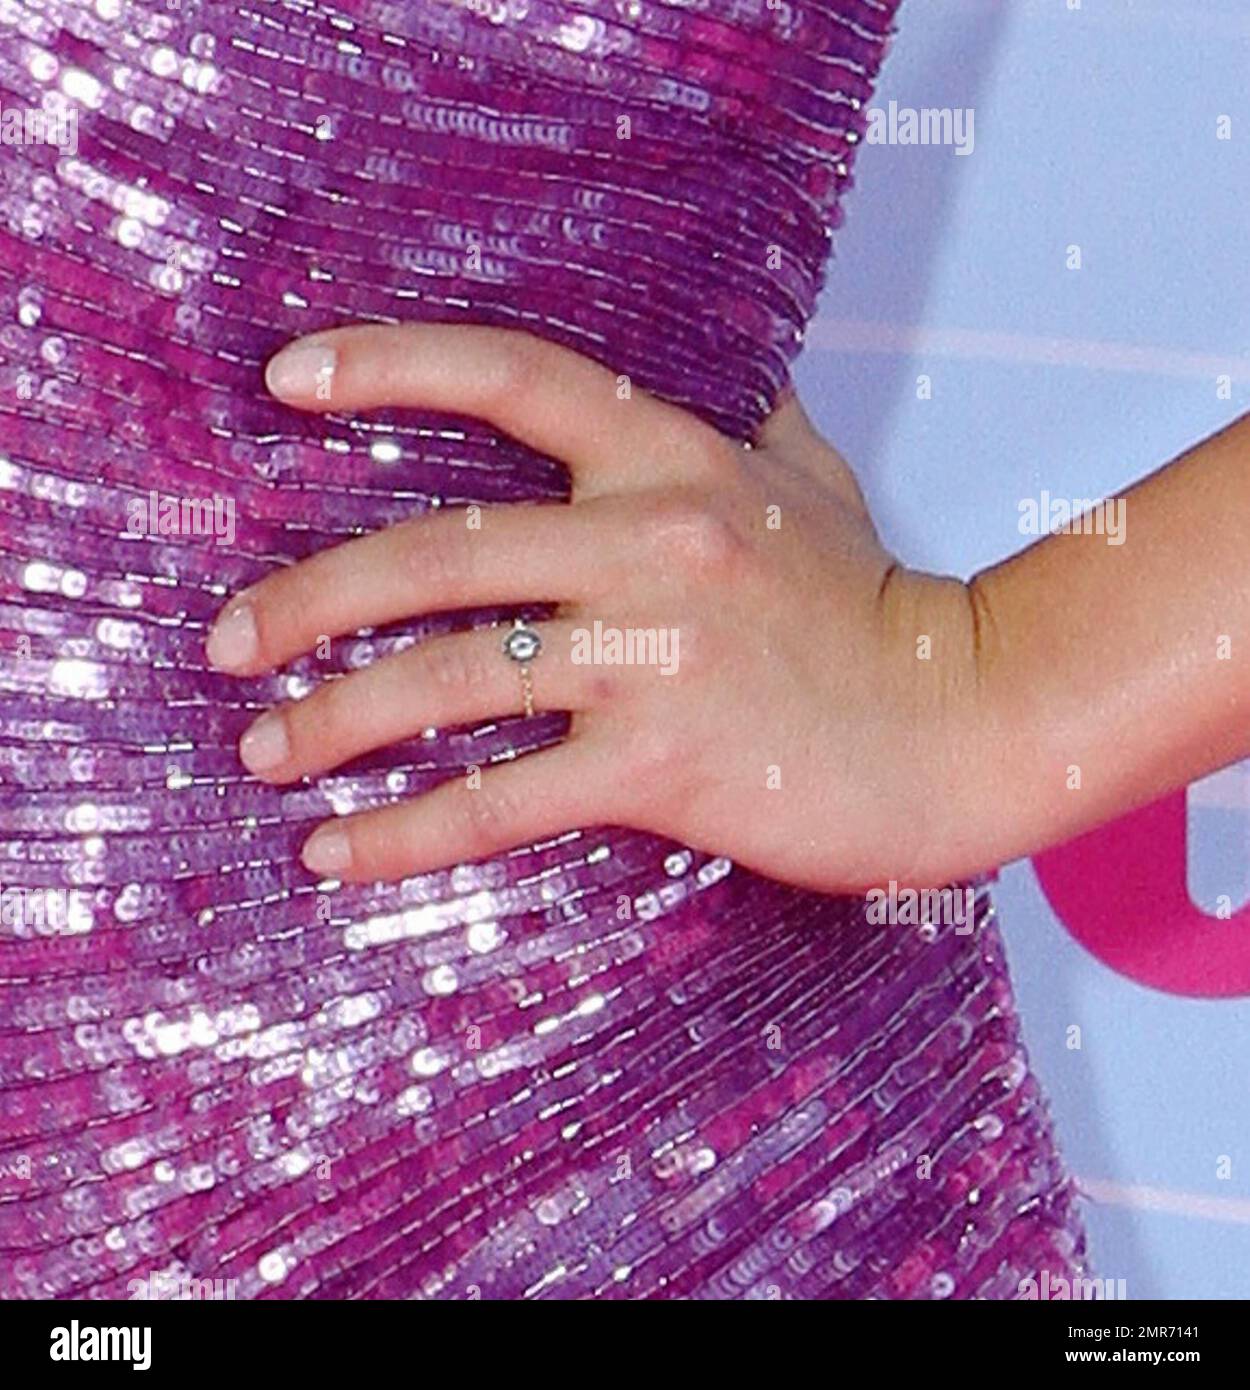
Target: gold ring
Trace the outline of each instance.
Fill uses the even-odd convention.
[[[503,653],[519,667],[525,718],[532,718],[535,712],[533,693],[533,678],[530,664],[542,651],[542,639],[539,633],[520,619],[515,619],[512,630],[505,635],[502,645]]]

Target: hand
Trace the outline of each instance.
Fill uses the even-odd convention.
[[[493,605],[558,603],[558,618],[538,625],[544,648],[531,664],[535,708],[572,712],[565,742],[484,771],[476,789],[459,777],[417,799],[323,824],[304,845],[303,862],[317,874],[358,881],[401,877],[495,855],[578,827],[612,824],[653,832],[732,859],[767,876],[827,891],[864,889],[892,878],[907,886],[934,886],[971,867],[951,843],[952,789],[970,773],[976,697],[975,620],[964,584],[907,571],[883,549],[846,462],[816,435],[792,395],[778,407],[751,448],[732,442],[695,417],[638,390],[623,393],[614,374],[581,356],[522,333],[476,326],[357,326],[302,338],[272,359],[266,378],[273,393],[299,409],[355,412],[392,405],[475,416],[570,468],[572,504],[492,506],[473,530],[457,510],[426,515],[315,555],[240,592],[220,615],[207,643],[211,664],[236,674],[259,674],[313,648],[317,640],[425,613]],[[241,738],[240,754],[250,772],[275,784],[317,774],[423,729],[521,713],[522,673],[501,651],[503,628],[433,638],[262,716]],[[601,636],[653,630],[652,665],[588,663],[596,622]]]

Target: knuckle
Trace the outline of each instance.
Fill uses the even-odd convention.
[[[296,766],[333,765],[346,756],[354,741],[354,734],[366,723],[348,688],[349,679],[335,678],[326,682],[310,695],[289,705],[283,713],[289,746],[289,760]]]
[[[604,708],[616,708],[622,705],[629,694],[629,689],[625,681],[617,669],[600,666],[596,666],[588,669],[585,675],[585,693],[592,704]]]
[[[352,729],[360,720],[362,713],[357,689],[350,677],[337,677],[327,681],[311,696],[293,706],[290,713],[293,736],[300,741],[318,741],[332,744],[340,739],[343,731]]]
[[[518,396],[524,396],[537,384],[541,371],[540,354],[534,342],[523,334],[517,334],[501,341],[493,385],[502,400],[507,401]]]
[[[508,844],[510,827],[514,826],[517,807],[510,795],[490,786],[488,777],[478,788],[462,788],[459,793],[458,820],[468,858],[480,858],[492,853]]]
[[[659,787],[670,791],[681,776],[684,760],[678,739],[670,729],[650,723],[629,739],[627,759],[631,774],[630,779],[636,793],[653,796]]]
[[[703,499],[679,498],[669,503],[652,522],[651,546],[661,564],[673,565],[697,577],[721,577],[731,573],[740,559],[744,546],[730,522],[718,514]]]
[[[450,692],[454,696],[472,688],[480,678],[476,659],[471,655],[465,639],[458,635],[434,640],[424,649],[420,664],[422,676],[436,688]]]
[[[333,593],[340,580],[341,558],[336,549],[316,554],[272,575],[253,591],[252,604],[262,646],[267,653],[290,650],[294,641],[296,650],[311,634],[326,630],[327,595]]]
[[[474,538],[477,533],[462,525],[443,525],[436,530],[416,527],[404,540],[407,568],[423,589],[430,589],[442,597],[455,598],[470,591],[475,561]]]
[[[274,607],[284,607],[287,611],[298,612],[306,605],[315,605],[319,597],[323,599],[329,585],[341,577],[345,561],[344,546],[336,546],[310,555],[272,577]]]

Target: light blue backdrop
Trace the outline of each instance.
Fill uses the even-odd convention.
[[[1022,547],[1017,505],[1045,488],[1058,497],[1097,497],[1118,490],[1250,407],[1250,0],[904,0],[897,40],[874,105],[973,109],[975,149],[966,157],[947,147],[864,145],[822,308],[796,376],[815,421],[856,466],[887,541],[911,564],[965,575]],[[1056,921],[1027,862],[1007,867],[997,897],[1029,1044],[1073,1172],[1098,1198],[1086,1206],[1097,1273],[1126,1280],[1129,1297],[1250,1298],[1250,1002],[1196,1003],[1152,992],[1119,977],[1085,953]],[[1248,856],[1250,841],[1226,836],[1212,853]],[[1217,373],[1234,376],[1233,400],[1217,399]],[[1083,1030],[1079,1052],[1064,1046],[1070,1024]],[[920,375],[932,377],[933,399],[916,398]],[[1231,117],[1231,140],[1216,139],[1219,117]],[[1082,269],[1068,269],[1068,247],[1081,247]],[[1216,1176],[1221,1155],[1231,1160],[1230,1177]]]

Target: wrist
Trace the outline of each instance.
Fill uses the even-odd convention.
[[[996,866],[1035,851],[1062,836],[1055,803],[1037,786],[1033,776],[1039,761],[1055,762],[1064,746],[1061,711],[1046,707],[1034,668],[1030,634],[1023,630],[1024,614],[1007,590],[1011,580],[1001,566],[982,571],[965,584],[972,693],[966,776],[961,782],[962,855],[969,863],[965,873]]]
[[[998,708],[997,683],[989,680],[992,634],[985,629],[991,618],[975,585],[950,577],[900,570],[891,580],[883,608],[898,663],[906,670],[908,693],[903,702],[905,762],[910,789],[907,872],[892,875],[913,888],[936,888],[997,865],[1002,802],[987,783],[986,768],[1002,765],[1001,738],[1003,720]]]

